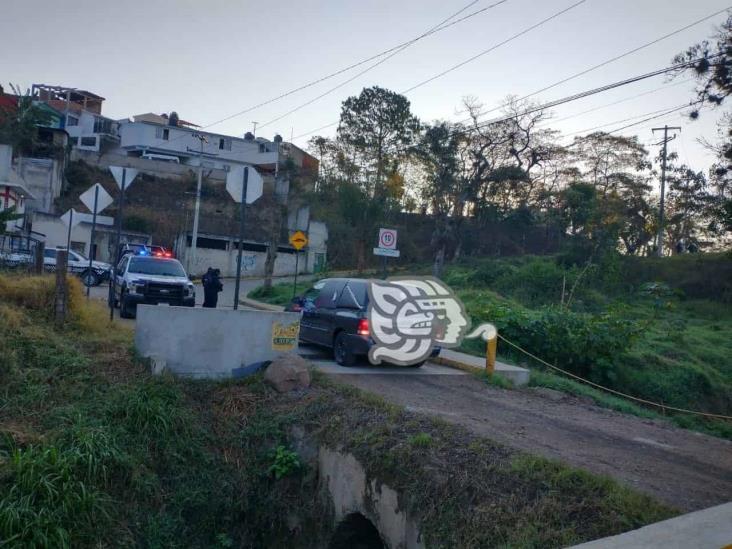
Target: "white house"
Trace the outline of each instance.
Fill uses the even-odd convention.
[[[74,88],[41,84],[34,84],[32,88],[33,96],[52,107],[63,115],[62,127],[69,134],[69,141],[72,147],[82,150],[93,151],[100,151],[106,141],[114,147],[118,141],[118,122],[109,118],[102,116],[102,105],[105,98],[91,92]]]
[[[15,213],[23,216],[16,220],[7,222],[5,228],[6,232],[16,232],[21,230],[24,226],[26,201],[34,198],[28,189],[24,179],[12,168],[12,148],[8,145],[0,145],[0,211],[12,208],[15,208]]]
[[[277,161],[277,148],[280,143],[259,139],[247,139],[201,131],[187,126],[162,124],[151,120],[149,115],[140,115],[127,122],[122,121],[119,125],[120,148],[127,151],[127,155],[157,158],[166,158],[185,165],[198,166],[202,144],[199,136],[203,136],[203,168],[215,168],[227,170],[233,165],[274,165]]]

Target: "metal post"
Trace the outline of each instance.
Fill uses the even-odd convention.
[[[93,215],[92,225],[90,238],[89,255],[89,264],[88,269],[87,276],[92,272],[93,256],[94,239],[95,235],[95,229],[97,214],[98,205],[99,183],[95,187]],[[86,296],[88,300],[90,293],[90,287],[88,284],[86,290]]]
[[[74,211],[72,207],[69,211],[69,226],[67,236],[67,244],[66,248],[67,252],[70,250],[71,234],[73,223],[73,213]],[[68,261],[66,265],[68,269]]]
[[[494,374],[495,368],[496,357],[497,347],[497,335],[487,340],[486,345],[486,372],[490,375]]]
[[[121,230],[126,182],[126,177],[127,169],[123,168],[118,212],[117,213],[117,226],[115,242],[115,247],[113,253],[114,260],[112,266],[112,272],[110,277],[109,292],[110,321],[114,320],[114,307],[116,276],[115,277],[116,267],[119,262],[119,249],[121,237]]]
[[[238,309],[239,299],[241,268],[245,220],[246,201],[248,182],[249,168],[245,166],[244,171],[241,202],[239,241],[238,257],[237,262],[234,301],[233,307],[235,311]]]
[[[382,256],[382,263],[383,275],[383,279],[387,279],[387,258],[386,256]]]
[[[56,257],[55,289],[54,312],[55,323],[59,328],[64,322],[66,317],[68,290],[66,271],[68,256],[68,251],[62,250],[58,250]]]
[[[195,135],[199,138],[200,144],[199,165],[198,169],[197,188],[196,195],[192,237],[189,270],[191,269],[190,265],[192,262],[194,270],[196,268],[197,250],[197,242],[199,222],[199,216],[201,195],[202,183],[202,172],[203,148],[205,137],[201,135],[197,134]]]
[[[294,277],[293,292],[293,298],[296,296],[297,292],[297,282],[298,272],[299,254],[299,250],[296,250],[295,254],[296,256],[295,273]]]

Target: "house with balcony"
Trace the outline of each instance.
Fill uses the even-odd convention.
[[[46,104],[62,115],[61,127],[69,134],[69,143],[76,149],[96,152],[112,147],[116,147],[119,141],[118,132],[118,122],[102,115],[102,106],[105,98],[91,92],[74,88],[41,84],[32,84],[32,94],[36,101]]]

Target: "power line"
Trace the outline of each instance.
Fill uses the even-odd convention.
[[[617,124],[626,122],[651,115],[660,113],[664,113],[670,109],[674,110],[677,109],[681,109],[689,107],[688,103],[674,107],[666,107],[652,111],[629,117],[619,120],[580,130],[569,133],[563,135],[563,137],[569,137],[593,131]]]
[[[392,54],[355,76],[357,77],[367,72],[423,38],[444,30],[493,8],[510,0],[502,0],[473,12],[453,21],[451,20],[481,0],[472,0],[467,5],[424,33],[410,40],[332,73],[286,92],[221,119],[200,127],[200,131],[214,126],[242,115],[258,108],[272,103],[332,78],[387,54]],[[182,135],[166,142],[174,141],[187,136]],[[260,124],[260,128],[275,121],[271,119],[268,123]],[[353,78],[334,88],[341,87],[352,80]],[[159,139],[160,144],[165,141]]]
[[[591,67],[569,76],[533,92],[518,99],[518,101],[522,101],[586,74],[653,45],[714,17],[732,8],[731,6],[724,9],[720,10],[666,34],[651,41],[641,45]],[[509,106],[510,103],[505,103],[480,114],[482,116]],[[469,121],[468,118],[462,122]]]
[[[527,109],[521,113],[514,114],[498,118],[485,122],[477,124],[471,128],[463,131],[476,131],[485,127],[510,120],[516,117],[534,113],[593,95],[614,89],[640,81],[663,74],[682,69],[692,65],[699,60],[695,60],[674,65],[654,71],[588,90],[549,102]]]
[[[401,92],[401,93],[406,94],[455,70],[512,41],[545,24],[571,10],[586,2],[586,0],[581,0],[564,9],[559,11],[537,23],[513,35],[507,39],[445,70],[436,75],[425,80]]]
[[[406,94],[453,71],[458,69],[467,64],[520,37],[560,16],[586,2],[588,0],[579,0],[579,1],[557,12],[533,25],[523,30],[479,53],[417,84],[401,92],[402,94]],[[295,139],[306,136],[321,130],[338,124],[338,120],[297,136],[296,135]]]
[[[495,7],[508,1],[509,0],[501,0],[454,22],[446,25],[449,21],[476,3],[479,0],[475,0],[413,40],[405,43],[397,48],[391,53],[348,79],[320,94],[312,99],[301,104],[281,115],[264,123],[259,127],[263,127],[278,121],[310,105],[344,86],[377,67],[403,51],[419,40],[427,36],[473,16]]]
[[[565,121],[609,107],[648,95],[693,81],[693,77],[688,79],[682,80],[670,85],[667,84],[642,93],[633,95],[610,103],[605,104],[558,119],[550,119],[541,123],[546,125]]]

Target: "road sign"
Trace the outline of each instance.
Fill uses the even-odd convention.
[[[289,241],[292,246],[298,251],[302,249],[307,245],[309,241],[306,234],[302,231],[298,231],[289,236]]]
[[[79,224],[82,220],[82,216],[81,216],[72,208],[60,217],[60,219],[66,226],[70,226],[72,228]]]
[[[114,166],[110,166],[109,168],[112,173],[117,184],[120,189],[122,188],[123,174],[125,174],[124,183],[125,181],[125,189],[129,188],[138,173],[138,170],[133,168]]]
[[[395,250],[397,249],[397,231],[392,229],[379,228],[379,239],[378,248],[384,249]]]
[[[242,191],[244,176],[244,166],[233,166],[227,174],[226,183],[226,189],[235,201],[239,204],[242,200]],[[252,167],[248,167],[248,177],[246,197],[246,203],[251,204],[263,195],[263,180],[260,174]]]
[[[99,213],[112,204],[113,199],[99,183],[96,183],[86,191],[80,195],[80,199],[87,207],[92,214]],[[95,194],[95,188],[98,188],[97,207],[96,213],[94,210]]]
[[[378,247],[373,249],[373,254],[377,256],[392,257],[400,257],[400,253],[399,250],[396,250],[385,248]]]

